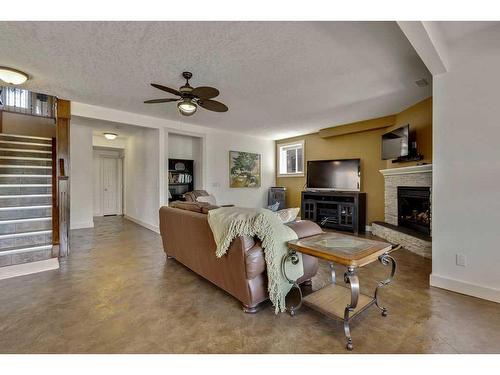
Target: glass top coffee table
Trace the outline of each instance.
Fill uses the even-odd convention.
[[[390,283],[396,272],[396,261],[388,254],[400,247],[388,243],[337,233],[330,232],[287,242],[289,250],[282,260],[282,271],[287,280],[299,291],[300,300],[297,305],[287,307],[293,317],[302,304],[314,309],[329,317],[344,320],[344,330],[347,341],[346,348],[351,351],[353,347],[349,324],[350,320],[371,306],[376,305],[382,312],[382,316],[387,316],[387,309],[379,304],[377,296],[378,289]],[[296,264],[301,261],[298,252],[328,261],[330,265],[332,283],[304,297],[296,281],[289,279],[286,273],[287,261]],[[391,272],[389,278],[379,282],[372,296],[360,293],[359,282],[356,270],[359,268],[378,260],[385,266],[391,264]],[[334,263],[345,266],[344,281],[349,287],[336,284],[336,279]]]

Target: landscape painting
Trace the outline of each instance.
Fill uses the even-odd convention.
[[[231,188],[256,188],[261,186],[261,158],[260,154],[235,151],[229,151],[229,163],[230,185]]]

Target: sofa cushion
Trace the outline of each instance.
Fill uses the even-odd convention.
[[[208,211],[219,208],[221,207],[214,205],[209,204],[201,206],[201,211],[203,214],[207,214],[208,212]]]
[[[253,279],[258,276],[264,272],[266,267],[263,250],[260,246],[254,246],[245,252],[246,277],[249,280]]]
[[[202,204],[201,204],[194,202],[172,201],[169,205],[170,207],[185,210],[201,213],[202,211]]]

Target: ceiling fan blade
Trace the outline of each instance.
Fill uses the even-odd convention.
[[[191,94],[200,98],[206,99],[210,99],[218,96],[219,95],[219,91],[215,88],[211,87],[201,86],[202,87],[197,87],[191,91]]]
[[[170,102],[177,101],[180,99],[172,98],[166,98],[164,99],[156,99],[144,101],[144,103],[149,104],[155,103],[159,103]]]
[[[199,100],[198,103],[200,106],[208,110],[218,112],[224,112],[228,111],[228,107],[222,103],[214,100]]]
[[[157,84],[151,83],[151,87],[152,86],[156,88],[170,93],[179,96],[181,96],[181,93],[177,90],[161,85]]]

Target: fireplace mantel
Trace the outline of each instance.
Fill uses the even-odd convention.
[[[423,165],[412,166],[406,167],[394,168],[379,170],[384,176],[399,175],[404,174],[427,173],[432,173],[432,164],[425,164]]]

